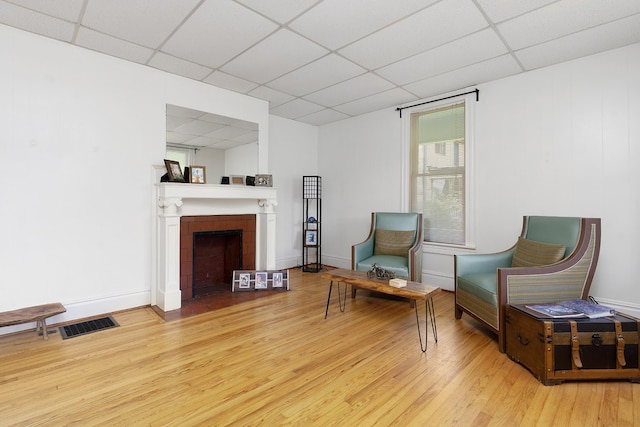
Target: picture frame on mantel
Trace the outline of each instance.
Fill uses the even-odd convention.
[[[256,175],[255,176],[255,186],[272,187],[273,185],[272,175],[262,174],[258,174]]]
[[[245,180],[245,177],[241,175],[231,175],[230,177],[230,181],[231,185],[244,185],[245,183],[244,178]]]
[[[206,166],[199,166],[191,165],[189,169],[189,182],[196,184],[206,184]]]
[[[179,163],[178,161],[164,159],[164,161],[168,176],[168,182],[185,182],[185,178]]]

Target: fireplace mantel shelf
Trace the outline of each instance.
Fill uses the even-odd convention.
[[[269,187],[258,187],[235,185],[221,185],[199,184],[175,183],[158,183],[158,194],[159,198],[201,199],[252,199],[259,200],[263,199],[270,200],[275,200],[277,192],[275,188]]]

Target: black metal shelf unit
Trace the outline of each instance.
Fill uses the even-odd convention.
[[[303,176],[303,219],[302,242],[302,270],[306,272],[318,272],[322,269],[321,256],[321,189],[321,176]]]

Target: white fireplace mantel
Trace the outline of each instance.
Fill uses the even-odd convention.
[[[273,208],[278,205],[276,188],[235,185],[221,185],[170,183],[158,183],[156,187],[157,204],[156,229],[156,242],[157,270],[155,276],[156,284],[152,302],[165,312],[181,308],[180,273],[180,216],[252,214],[256,214],[256,269],[275,270],[275,252],[276,218]]]

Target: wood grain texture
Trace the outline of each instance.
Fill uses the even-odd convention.
[[[332,269],[321,274],[323,278],[337,282],[347,283],[361,289],[365,289],[406,298],[411,299],[424,300],[432,298],[436,293],[440,291],[440,288],[417,282],[408,281],[406,287],[398,288],[393,287],[388,284],[388,280],[376,279],[369,279],[366,272],[343,269]]]
[[[543,386],[527,370],[499,352],[496,337],[467,316],[455,321],[453,294],[443,291],[434,296],[439,339],[435,344],[431,335],[427,353],[420,352],[413,309],[402,301],[368,296],[365,290],[355,299],[348,299],[345,313],[339,312],[337,295],[333,293],[328,318],[324,319],[329,282],[320,274],[291,269],[291,290],[188,318],[165,322],[149,307],[112,314],[121,326],[63,341],[57,333],[47,341],[34,340],[31,332],[0,336],[0,424],[37,426],[86,425],[121,425],[182,426],[201,425],[276,426],[389,425],[408,426],[441,425],[561,426],[640,425],[640,385],[625,381],[605,382],[568,382],[555,386]]]

